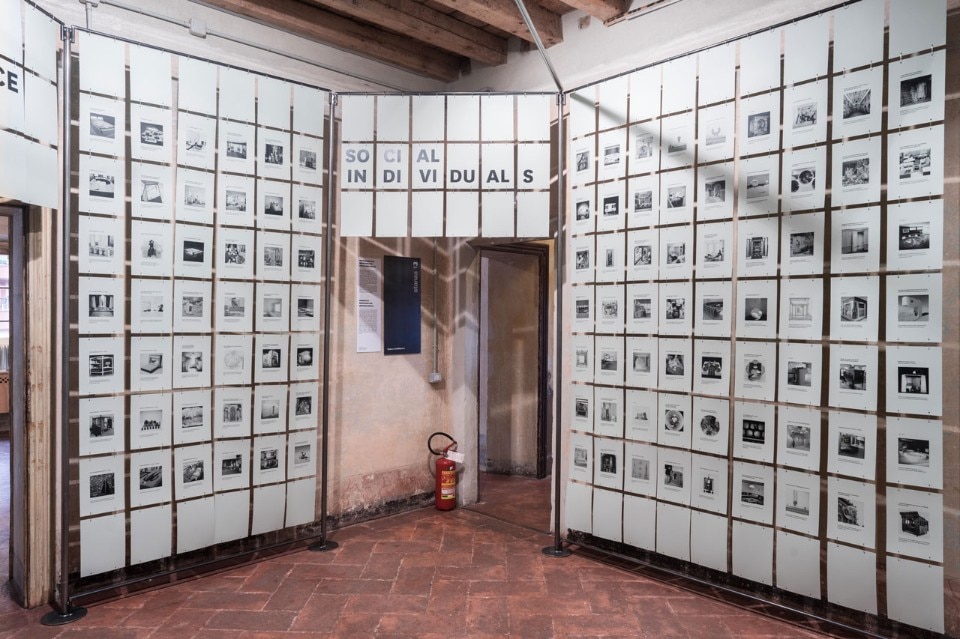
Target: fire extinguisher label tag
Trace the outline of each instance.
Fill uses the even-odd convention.
[[[455,451],[447,451],[445,457],[457,463],[464,463],[465,458],[465,454]]]

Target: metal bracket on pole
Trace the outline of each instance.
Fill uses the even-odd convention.
[[[331,320],[332,258],[333,209],[335,200],[332,185],[332,177],[334,172],[335,110],[337,102],[337,93],[331,93],[330,98],[329,129],[327,138],[328,152],[327,207],[325,214],[324,279],[323,371],[321,426],[322,439],[321,452],[321,491],[320,540],[308,546],[308,550],[317,552],[334,550],[338,547],[337,543],[328,539],[327,521],[328,499],[329,405],[330,373],[330,324]]]
[[[70,396],[70,355],[71,335],[69,318],[71,273],[70,264],[72,203],[71,198],[71,159],[72,141],[71,130],[72,88],[71,75],[72,71],[71,44],[74,39],[74,28],[64,27],[61,34],[64,43],[62,56],[63,136],[61,151],[63,161],[62,170],[63,190],[61,237],[61,339],[60,433],[59,442],[60,529],[59,578],[55,595],[56,607],[41,618],[41,624],[48,626],[58,626],[68,624],[85,617],[88,612],[85,608],[72,605],[69,584],[69,517],[70,425],[69,418]]]

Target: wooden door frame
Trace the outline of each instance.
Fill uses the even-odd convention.
[[[536,475],[538,479],[546,478],[548,469],[547,448],[550,436],[550,425],[548,421],[549,398],[548,393],[549,311],[549,261],[550,247],[544,244],[523,242],[514,244],[484,245],[478,247],[481,261],[485,252],[492,252],[533,256],[538,259],[538,292],[537,296],[538,316],[538,372],[537,395],[537,452]]]

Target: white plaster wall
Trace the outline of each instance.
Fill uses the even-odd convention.
[[[273,28],[186,0],[118,0],[118,4],[135,7],[140,13],[102,3],[92,11],[91,29],[139,42],[211,59],[215,61],[300,81],[336,91],[389,91],[391,87],[407,91],[430,91],[442,89],[442,83],[435,81]],[[191,18],[203,19],[208,29],[319,64],[326,68],[264,51],[247,45],[210,35],[204,38],[194,36],[183,26],[152,17],[154,13],[179,23],[189,22]],[[39,0],[38,4],[68,25],[86,26],[84,7],[78,0]],[[329,69],[342,70],[359,77],[352,77]]]

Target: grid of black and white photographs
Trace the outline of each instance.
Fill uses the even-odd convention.
[[[85,34],[80,46],[78,222],[76,331],[79,463],[80,577],[86,577],[315,521],[321,344],[324,122],[328,101],[326,91],[163,51]]]
[[[931,570],[942,575],[942,291],[944,2],[932,2],[921,10],[903,0],[864,0],[734,42],[587,86],[568,95],[568,305],[571,385],[563,420],[571,435],[565,527],[876,615],[876,589],[851,595],[844,579],[887,584],[889,618],[942,632],[943,611],[918,613],[901,601],[917,598],[877,569],[876,553],[885,554],[902,572]],[[925,598],[943,602],[942,579],[924,579]],[[889,39],[902,49],[885,53],[885,13],[890,10]],[[885,492],[886,524],[876,521]]]
[[[556,94],[390,95],[338,94],[342,122],[338,187],[341,237],[546,237],[550,234],[551,123],[556,113]]]

